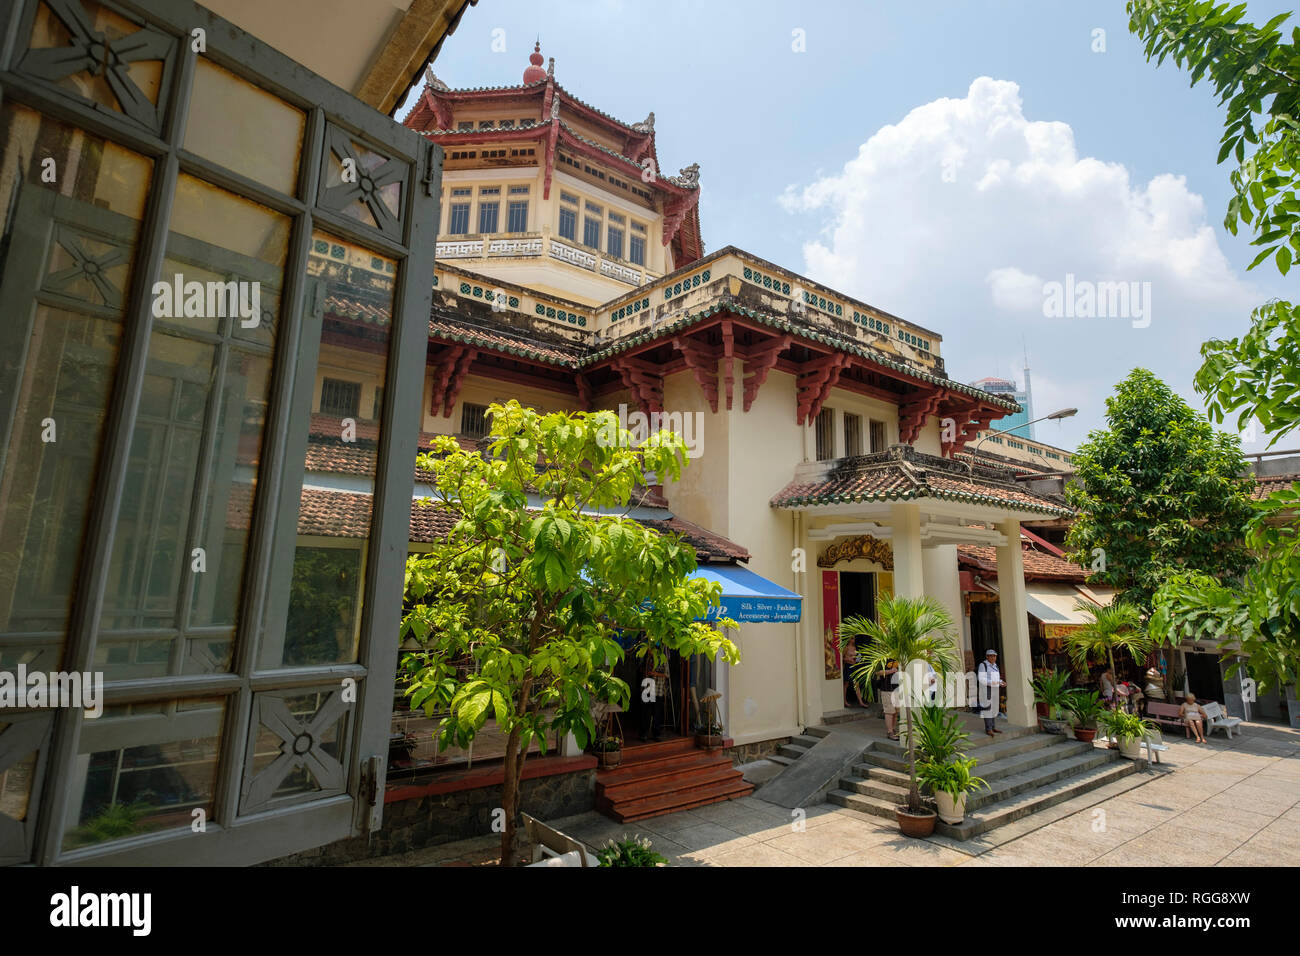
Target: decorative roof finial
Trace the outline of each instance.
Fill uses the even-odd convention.
[[[652,110],[645,120],[639,123],[633,124],[632,128],[637,131],[643,133],[652,133],[654,130],[655,115]]]
[[[555,57],[550,57],[548,61],[547,71],[548,77],[553,77],[554,73],[555,61]]]
[[[540,52],[540,38],[535,45],[534,52],[529,56],[530,66],[525,69],[523,75],[523,83],[526,85],[545,79],[547,74],[542,68],[544,59]]]
[[[434,74],[431,66],[426,66],[425,79],[426,86],[442,91],[448,91],[450,88]]]

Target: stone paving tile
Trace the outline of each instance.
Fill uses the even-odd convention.
[[[913,839],[895,835],[894,837],[861,852],[876,856],[887,862],[883,865],[895,865],[904,864],[910,866],[956,865],[968,858],[963,854],[934,844],[926,840]]]
[[[1203,808],[1198,806],[1189,810],[1173,819],[1170,824],[1211,835],[1221,835],[1235,839],[1239,843],[1246,841],[1269,825],[1276,818],[1270,815],[1255,813],[1234,808]]]
[[[1179,809],[1160,804],[1149,804],[1137,801],[1141,799],[1141,791],[1137,791],[1132,795],[1123,797],[1100,804],[1096,807],[1105,813],[1105,825],[1110,829],[1140,833],[1168,821],[1179,814]]]
[[[742,846],[758,842],[751,838],[719,825],[705,822],[675,832],[670,837],[673,841],[679,843],[692,853],[703,853],[709,856]]]
[[[1008,845],[1008,852],[1018,856],[1029,854],[1055,865],[1073,866],[1085,864],[1109,851],[1113,847],[1093,845],[1060,833],[1054,833],[1047,829],[1042,829]],[[995,858],[1002,850],[993,850],[991,855]]]
[[[742,867],[795,867],[808,865],[807,861],[781,850],[768,843],[754,843],[709,856],[708,863],[713,866]]]
[[[833,828],[824,827],[803,832],[789,833],[775,839],[768,840],[764,845],[780,850],[798,858],[802,865],[812,865],[821,866],[865,849],[862,845],[851,842]]]
[[[1286,846],[1253,838],[1232,853],[1222,859],[1217,865],[1253,867],[1300,867],[1300,851]]]
[[[1139,839],[1144,845],[1147,840],[1161,841],[1174,848],[1177,857],[1190,859],[1197,865],[1212,865],[1239,847],[1243,839],[1220,833],[1216,834],[1180,825],[1177,821],[1156,827]]]

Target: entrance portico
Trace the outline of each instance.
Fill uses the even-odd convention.
[[[1013,725],[1033,725],[1035,717],[1030,681],[1032,668],[1019,522],[1071,512],[1060,500],[1028,492],[1003,470],[923,454],[897,444],[886,453],[801,465],[793,482],[772,500],[773,507],[802,514],[802,546],[815,560],[824,582],[806,588],[808,626],[799,629],[799,658],[803,666],[803,720],[810,725],[819,724],[824,713],[840,708],[841,665],[837,643],[839,620],[838,575],[849,571],[874,575],[877,592],[914,598],[930,595],[946,609],[955,623],[953,637],[962,654],[963,672],[974,668],[962,605],[956,547],[962,543],[996,548],[1003,653],[1002,670],[1007,683],[1007,717]],[[821,621],[820,637],[812,630]]]

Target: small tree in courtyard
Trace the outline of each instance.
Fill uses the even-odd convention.
[[[1107,401],[1108,429],[1093,431],[1074,457],[1075,479],[1066,487],[1067,501],[1080,512],[1065,541],[1073,559],[1094,571],[1091,580],[1118,588],[1119,600],[1136,606],[1144,617],[1150,614],[1152,595],[1171,573],[1195,570],[1220,580],[1240,574],[1250,561],[1244,546],[1244,528],[1251,513],[1250,486],[1238,439],[1218,432],[1150,371],[1135,368]]]
[[[652,472],[660,481],[677,480],[686,448],[679,437],[663,431],[636,447],[613,413],[541,414],[513,402],[491,406],[492,426],[487,455],[463,450],[454,438],[442,436],[418,464],[435,476],[436,496],[420,506],[439,509],[453,524],[431,551],[408,559],[402,638],[415,637],[422,647],[404,658],[412,705],[445,714],[438,730],[441,746],[466,746],[491,717],[505,737],[501,863],[513,863],[522,774],[530,745],[536,743],[544,753],[554,735],[572,733],[584,748],[594,735],[592,707],[597,702],[629,704],[629,686],[611,674],[628,645],[662,663],[670,651],[739,661],[735,645],[701,620],[720,602],[720,585],[689,577],[697,565],[694,547],[617,515]]]
[[[865,638],[870,642],[859,653],[858,663],[851,672],[852,678],[860,684],[867,685],[894,662],[900,675],[907,674],[909,665],[916,661],[931,666],[941,681],[958,668],[957,648],[951,636],[953,621],[943,606],[931,597],[915,599],[885,595],[878,603],[878,622],[864,617],[849,617],[840,624],[839,635],[842,645]],[[915,814],[921,810],[921,800],[915,760],[915,739],[912,730],[911,710],[922,696],[920,690],[905,682],[903,699],[898,702],[906,722],[909,774],[908,811]]]

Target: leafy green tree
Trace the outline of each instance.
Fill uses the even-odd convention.
[[[1235,234],[1241,221],[1254,233],[1252,244],[1261,248],[1250,269],[1270,258],[1284,276],[1300,253],[1300,29],[1286,35],[1279,29],[1291,14],[1281,14],[1260,27],[1244,20],[1246,5],[1215,4],[1201,0],[1129,0],[1130,29],[1144,41],[1147,56],[1161,62],[1167,57],[1190,71],[1192,85],[1208,77],[1226,110],[1218,162],[1236,161],[1230,177],[1233,191],[1224,226]],[[1300,671],[1300,496],[1288,488],[1258,504],[1246,540],[1257,561],[1240,582],[1227,586],[1199,574],[1176,575],[1156,597],[1151,627],[1164,636],[1213,636],[1239,640],[1251,675],[1264,687],[1292,684]],[[1300,425],[1300,311],[1289,301],[1275,300],[1256,308],[1242,337],[1205,342],[1195,383],[1215,423],[1234,413],[1239,431],[1254,418],[1270,438],[1269,448]]]
[[[946,610],[932,597],[913,599],[888,595],[881,598],[878,605],[878,621],[862,617],[848,617],[841,623],[839,631],[841,647],[865,637],[870,643],[859,651],[859,660],[850,673],[854,681],[869,686],[874,677],[889,668],[891,662],[896,662],[900,675],[909,674],[909,664],[920,662],[932,667],[941,681],[959,668],[956,644],[951,636],[954,624]],[[905,721],[908,747],[909,787],[907,806],[910,812],[920,812],[921,804],[915,754],[915,738],[912,727],[912,709],[919,695],[905,684],[903,699],[899,702]]]
[[[1065,541],[1074,560],[1094,570],[1092,580],[1120,589],[1119,599],[1148,615],[1153,594],[1171,573],[1195,569],[1218,579],[1240,574],[1250,562],[1243,543],[1243,529],[1251,514],[1249,480],[1242,476],[1246,467],[1237,438],[1218,432],[1150,371],[1135,368],[1107,401],[1108,429],[1093,431],[1074,457],[1075,479],[1066,489],[1067,501],[1080,512]]]
[[[651,472],[662,481],[678,479],[685,457],[684,442],[670,432],[659,432],[637,447],[612,412],[540,414],[514,402],[491,406],[492,426],[487,455],[463,450],[451,436],[434,440],[433,453],[420,456],[419,466],[435,475],[436,497],[421,504],[444,511],[455,524],[428,553],[410,556],[406,570],[406,607],[401,638],[414,637],[422,647],[404,658],[413,706],[447,714],[438,727],[442,745],[466,746],[491,716],[508,740],[504,759],[502,865],[513,863],[521,781],[528,749],[535,741],[544,753],[551,735],[572,733],[584,748],[594,735],[592,705],[599,702],[629,704],[629,687],[611,673],[629,647],[662,663],[670,651],[739,661],[736,646],[702,620],[720,601],[720,585],[689,577],[696,567],[695,549],[674,536],[662,535],[618,514]]]

